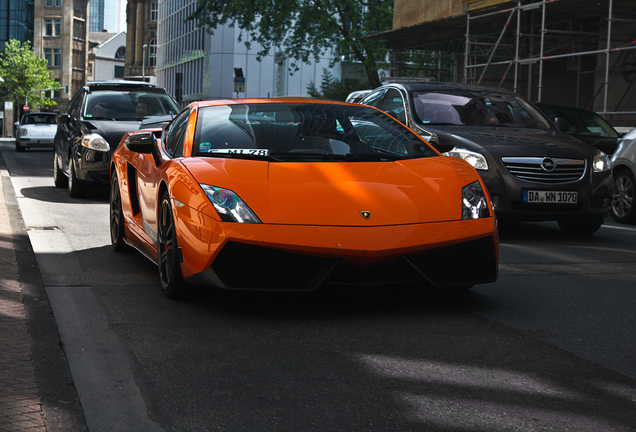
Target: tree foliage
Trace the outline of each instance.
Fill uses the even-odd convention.
[[[347,97],[351,92],[365,88],[368,86],[364,81],[348,78],[340,80],[335,78],[332,73],[323,68],[323,72],[319,91],[312,80],[307,87],[307,92],[311,97],[345,101]]]
[[[15,40],[11,40],[6,43],[4,51],[0,55],[0,76],[4,81],[0,86],[0,91],[4,94],[5,100],[13,100],[14,106],[19,107],[24,104],[28,92],[28,102],[30,106],[51,106],[56,104],[42,92],[37,91],[29,92],[30,90],[60,87],[58,82],[52,79],[45,59],[35,56],[30,41],[22,42]]]
[[[392,28],[393,0],[199,0],[196,9],[188,19],[198,19],[200,25],[206,25],[212,33],[218,26],[228,23],[235,25],[241,30],[241,39],[247,39],[246,46],[251,41],[259,43],[262,48],[258,54],[263,57],[275,46],[285,51],[286,57],[308,63],[313,59],[331,51],[337,57],[348,56],[361,62],[365,67],[369,83],[374,87],[381,85],[378,70],[385,60],[387,51],[381,41],[362,38],[363,36]]]

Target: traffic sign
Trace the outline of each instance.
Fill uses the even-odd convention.
[[[27,112],[29,111],[29,107],[28,105],[24,105],[23,109],[26,113]]]

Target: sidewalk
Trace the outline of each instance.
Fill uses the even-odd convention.
[[[5,163],[0,152],[0,432],[10,431],[71,432],[87,430],[79,402],[72,381],[57,329],[22,219]],[[13,148],[13,139],[0,139],[4,149],[9,145]]]

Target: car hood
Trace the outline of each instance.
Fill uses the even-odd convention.
[[[478,126],[474,127],[448,126],[446,127],[426,127],[427,131],[444,134],[454,139],[456,146],[465,148],[469,150],[486,150],[493,154],[506,155],[543,156],[572,158],[577,157],[586,159],[596,153],[591,147],[572,137],[559,131],[522,128]]]
[[[123,121],[101,120],[87,120],[83,122],[84,126],[88,129],[88,133],[97,133],[106,139],[110,146],[110,154],[116,149],[124,135],[129,132],[138,130],[141,123],[140,121]]]
[[[198,182],[232,190],[239,195],[264,223],[296,225],[347,226],[379,226],[424,223],[462,219],[461,188],[479,179],[474,170],[466,163],[457,159],[445,157],[428,158],[394,162],[372,162],[272,163],[263,161],[211,158],[186,158],[182,162]],[[360,212],[370,212],[370,218],[364,219]]]

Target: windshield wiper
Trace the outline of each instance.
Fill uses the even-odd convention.
[[[217,157],[224,158],[241,159],[258,160],[274,162],[284,162],[284,160],[278,158],[271,155],[239,154],[241,153],[201,153],[197,156],[208,157]]]

